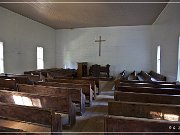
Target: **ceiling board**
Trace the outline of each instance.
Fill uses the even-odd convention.
[[[147,25],[151,25],[156,19],[165,7],[167,3],[153,3],[149,4],[141,3],[120,3],[112,4],[103,3],[105,4],[89,3],[91,4],[85,3],[76,3],[72,4],[66,3],[62,4],[62,3],[24,3],[15,4],[5,3],[1,3],[0,5],[1,6],[31,19],[41,23],[49,26],[55,29],[76,28],[93,27],[97,27],[120,26],[124,26]],[[61,0],[18,0],[24,2],[32,1],[37,2],[64,2]],[[147,0],[144,2],[167,2],[170,0]],[[89,0],[89,2],[105,2],[105,0]],[[130,2],[130,0],[116,0],[113,2]],[[77,2],[77,0],[69,0],[65,2]],[[133,2],[143,2],[143,0],[137,0]],[[16,0],[7,0],[10,2],[15,2]],[[0,0],[2,2],[4,0]]]

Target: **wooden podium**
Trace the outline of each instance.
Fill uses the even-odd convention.
[[[82,77],[87,77],[87,67],[88,63],[86,62],[80,62],[82,63],[78,63],[78,65],[77,76],[81,78]]]

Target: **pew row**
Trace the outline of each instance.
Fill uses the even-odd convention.
[[[0,87],[4,89],[12,90],[16,90],[17,89],[16,82],[14,79],[10,79],[0,78]]]
[[[104,117],[104,127],[105,135],[115,135],[113,134],[119,135],[126,134],[130,132],[133,132],[133,134],[143,134],[154,135],[156,131],[156,134],[165,134],[165,132],[172,134],[175,132],[179,132],[180,124],[180,122],[176,122],[163,120],[158,120],[142,118],[131,117],[117,116],[112,115],[108,115]]]
[[[137,74],[138,80],[143,81],[153,81],[150,75],[147,73],[143,71],[141,71],[141,72]]]
[[[55,82],[53,81],[63,83],[68,83],[83,84],[91,84],[91,86],[92,90],[96,93],[94,93],[95,95],[94,96],[96,97],[96,94],[97,92],[95,80],[92,78],[87,78],[89,77],[85,78],[74,78],[60,77],[55,77],[52,79],[47,79],[48,82]]]
[[[62,124],[65,125],[71,125],[75,124],[75,109],[72,103],[70,98],[66,94],[59,96],[41,95],[34,94],[22,92],[14,92],[2,90],[0,90],[0,102],[11,104],[14,104],[28,106],[33,106],[41,108],[46,108],[51,109],[58,113],[62,113]]]
[[[125,86],[140,87],[147,87],[162,88],[180,88],[180,85],[178,85],[170,83],[169,84],[167,83],[150,83],[146,82],[145,84],[145,82],[137,83],[133,83],[123,82],[119,82],[119,84],[117,85],[121,86]]]
[[[165,94],[174,95],[180,95],[180,89],[178,88],[160,88],[146,87],[138,87],[124,86],[118,86],[118,87],[117,91],[128,92],[144,93],[161,94]]]
[[[88,104],[91,106],[92,103],[93,93],[89,85],[90,84],[80,84],[66,83],[51,82],[36,82],[35,85],[50,86],[56,87],[60,87],[61,89],[61,87],[74,89],[78,88],[76,89],[82,89],[83,95],[84,93],[87,100],[88,100]]]
[[[143,93],[127,92],[115,91],[114,94],[114,100],[117,101],[134,102],[150,103],[165,104],[169,104],[180,105],[180,95],[173,95],[159,94]]]
[[[148,74],[153,78],[158,81],[166,81],[166,77],[153,71],[150,71]]]
[[[85,111],[85,95],[83,94],[81,89],[79,88],[67,88],[53,87],[49,86],[33,85],[28,85],[21,84],[17,85],[18,87],[18,91],[20,92],[24,92],[38,94],[43,95],[60,96],[64,96],[62,95],[66,96],[65,95],[69,97],[71,97],[72,102],[78,105],[76,106],[79,106],[79,109],[76,109],[81,116]],[[69,94],[67,95],[65,94]]]
[[[180,109],[179,105],[163,104],[146,103],[132,102],[114,101],[110,102],[108,102],[108,114],[111,115],[119,116],[136,117],[140,118],[155,119],[163,120],[176,121],[180,121]]]
[[[96,85],[94,80],[86,79],[46,79],[46,82],[51,82],[66,83],[79,84],[79,85],[82,84],[91,85],[87,87],[91,87],[89,88],[92,89],[93,95],[94,100],[96,97]]]
[[[118,101],[114,101],[112,102],[108,102],[108,114],[111,117],[107,116],[105,118],[105,131],[110,132],[143,132],[141,133],[150,132],[163,132],[168,131],[179,132],[180,127],[179,129],[180,120],[179,115],[180,117],[180,109],[179,105],[159,104],[147,103],[127,102]],[[106,121],[106,120],[110,120],[111,121]],[[176,128],[173,127],[176,126]],[[109,134],[111,133],[106,133]]]
[[[62,129],[61,118],[61,114],[54,112],[56,111],[34,107],[27,106],[15,105],[3,103],[0,102],[0,123],[3,131],[4,130],[10,128],[10,129],[12,128],[13,130],[14,122],[19,123],[27,123],[33,125],[38,125],[44,127],[45,127],[43,131],[33,131],[35,132],[46,132],[49,130],[46,128],[50,128],[50,131],[52,135],[61,135]],[[29,132],[33,132],[31,131],[26,131],[26,128],[22,126],[20,128],[19,126],[21,132],[22,131]],[[4,121],[7,121],[11,124],[7,125],[5,124]],[[19,130],[15,128],[14,130]],[[8,127],[9,126],[11,127]]]

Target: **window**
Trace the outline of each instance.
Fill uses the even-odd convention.
[[[160,46],[158,46],[157,49],[157,73],[161,74],[160,73]]]
[[[4,73],[4,61],[3,48],[3,42],[0,42],[0,73]]]
[[[180,83],[180,36],[179,39],[179,44],[178,48],[179,46],[178,51],[178,66],[177,77],[177,81],[179,81]]]
[[[43,47],[37,47],[37,69],[44,69],[44,65],[43,52]]]

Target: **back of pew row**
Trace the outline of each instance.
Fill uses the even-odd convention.
[[[32,85],[19,84],[17,85],[18,87],[18,91],[21,92],[25,92],[35,94],[47,95],[56,96],[62,96],[68,93],[68,95],[65,95],[69,97],[69,95],[70,95],[72,102],[77,103],[80,108],[78,114],[79,112],[81,116],[85,111],[85,96],[82,92],[82,89],[78,88],[66,88],[54,87],[48,86]]]
[[[50,134],[55,135],[61,135],[62,129],[61,119],[61,115],[52,110],[44,109],[35,107],[15,105],[3,103],[0,103],[0,121],[2,120],[6,120],[10,122],[10,123],[13,122],[7,126],[12,126],[10,127],[6,127],[7,125],[1,125],[3,131],[9,128],[12,128],[14,122],[26,123],[38,125],[48,128],[50,128],[52,133]],[[21,128],[19,129],[24,131],[23,128],[24,127],[18,127]],[[39,132],[41,131],[36,131]],[[57,132],[59,133],[54,133]],[[14,130],[16,130],[15,128]],[[42,130],[41,132],[43,132]]]
[[[125,86],[140,87],[147,87],[162,88],[180,88],[180,85],[170,84],[161,84],[147,83],[133,83],[123,82],[118,82],[120,83],[117,85],[121,86]]]
[[[167,133],[171,134],[179,132],[180,122],[167,121],[163,120],[158,120],[142,118],[131,117],[117,116],[112,115],[108,115],[104,117],[104,129],[105,135],[115,135],[113,134],[119,135],[124,133],[125,134],[131,132],[133,133],[131,134],[143,134],[154,135],[155,133],[158,134],[165,134],[165,132],[169,132]]]
[[[138,80],[143,81],[152,81],[152,80],[151,76],[147,73],[143,71],[141,71],[141,72],[137,74]]]
[[[179,121],[180,123],[180,107],[179,105],[161,104],[147,103],[131,102],[115,101],[111,101],[113,102],[108,102],[108,113],[109,115],[122,116],[133,117],[144,118],[151,119],[168,120]],[[175,117],[173,117],[169,115],[173,115]]]
[[[132,81],[125,80],[121,80],[121,82],[132,83],[144,83],[157,84],[176,84],[176,82],[172,82],[162,81],[145,81],[133,80],[134,81],[130,80]]]
[[[114,100],[117,101],[134,102],[151,103],[165,104],[169,104],[180,105],[180,95],[173,95],[159,94],[143,93],[127,92],[115,91],[114,94]]]
[[[93,93],[89,85],[90,84],[81,84],[67,83],[52,82],[36,82],[35,85],[51,86],[56,87],[72,88],[76,88],[80,89],[78,88],[82,89],[83,94],[85,94],[86,98],[87,99],[90,106],[91,106],[93,97]]]
[[[176,95],[180,95],[180,89],[176,88],[160,88],[146,87],[138,87],[124,86],[118,86],[117,91],[128,92],[144,93],[146,93],[159,94],[163,94]]]
[[[70,79],[65,78],[67,79],[60,77],[56,77],[53,79],[46,79],[46,82],[55,82],[64,83],[68,83],[83,84],[90,84],[92,89],[94,93],[94,97],[96,98],[96,93],[97,91],[95,81],[92,79],[86,79],[80,78],[82,79],[78,78],[75,78],[77,79],[71,78],[72,79],[68,78]]]
[[[157,104],[147,103],[127,102],[116,101],[112,102],[108,102],[108,115],[111,115],[105,117],[105,131],[112,132],[156,132],[175,131],[179,131],[180,120],[179,115],[180,117],[180,107],[177,105]],[[176,126],[176,129],[174,130],[173,126]]]
[[[16,84],[16,80],[14,79],[8,79],[0,78],[0,87],[3,88],[10,90],[16,90],[17,88]]]
[[[88,85],[89,83],[90,87],[89,85],[90,89],[94,90],[93,91],[94,99],[96,98],[96,88],[95,81],[94,80],[80,79],[46,79],[46,82],[51,82],[66,83],[80,84],[84,84]]]
[[[21,92],[15,92],[3,90],[0,90],[0,102],[4,103],[21,105],[26,106],[34,106],[40,108],[51,109],[58,113],[61,113],[63,117],[62,118],[62,124],[65,125],[70,125],[70,126],[74,125],[76,121],[75,108],[75,107],[67,93],[63,95],[59,96],[41,95],[29,93]]]
[[[148,74],[153,78],[158,81],[166,81],[166,77],[153,71],[150,71]]]

